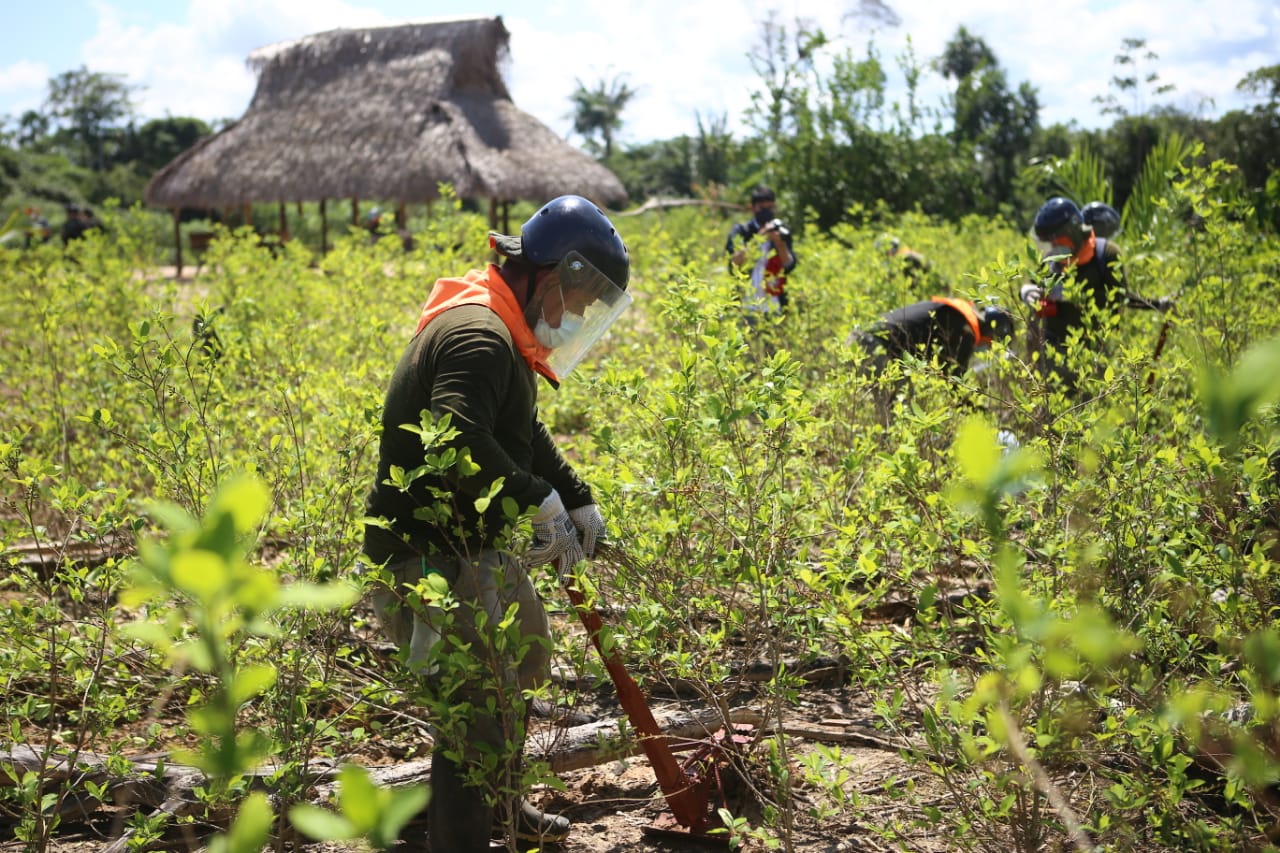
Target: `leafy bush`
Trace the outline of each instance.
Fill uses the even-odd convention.
[[[1203,228],[1123,235],[1130,280],[1142,294],[1179,296],[1175,311],[1104,317],[1105,353],[1075,351],[1082,391],[1070,399],[1045,377],[1022,338],[997,345],[958,379],[915,359],[870,379],[846,337],[887,310],[926,297],[886,266],[874,240],[887,228],[924,252],[951,294],[1017,306],[1017,286],[1037,273],[1023,232],[976,218],[946,227],[918,215],[865,217],[798,240],[791,313],[749,325],[737,307],[745,284],[723,269],[724,221],[692,209],[617,219],[634,257],[636,304],[558,393],[544,392],[542,413],[591,484],[626,558],[589,568],[591,591],[614,609],[628,665],[647,686],[673,688],[722,711],[745,698],[778,724],[802,702],[804,667],[829,662],[932,786],[895,788],[911,821],[884,819],[841,786],[855,772],[839,749],[813,750],[781,733],[757,741],[753,807],[734,831],[792,850],[805,821],[841,815],[900,844],[919,832],[941,833],[968,849],[1037,849],[1056,843],[1123,849],[1241,849],[1270,832],[1277,769],[1276,572],[1280,523],[1275,427],[1279,244],[1256,234],[1215,167],[1181,171],[1168,201],[1201,211]],[[263,515],[246,532],[244,559],[285,582],[318,584],[352,576],[384,385],[432,280],[486,262],[483,219],[454,205],[423,224],[414,252],[358,234],[339,236],[323,258],[295,241],[272,252],[249,230],[218,230],[194,281],[148,275],[156,236],[120,211],[108,231],[67,249],[0,250],[4,492],[1,538],[10,569],[0,630],[7,683],[0,707],[10,737],[53,760],[68,749],[123,755],[127,748],[189,749],[210,735],[205,721],[162,730],[177,708],[213,699],[229,682],[196,665],[175,671],[118,629],[132,614],[118,597],[138,539],[154,536],[163,517],[200,518],[246,472],[263,483]],[[271,664],[233,720],[268,731],[285,801],[302,799],[308,758],[347,755],[364,738],[416,719],[411,686],[369,664],[362,611],[304,609],[257,614],[263,632],[212,633],[174,598],[157,596],[147,611],[184,648],[212,635],[247,673]],[[53,837],[68,788],[47,771],[6,789],[6,806],[30,844]],[[392,823],[298,812],[328,833],[384,833]],[[557,652],[600,679],[600,669],[564,642]],[[826,793],[816,806],[793,795],[803,779]],[[24,561],[19,543],[39,543],[53,559]],[[1002,456],[994,430],[1015,435],[1020,451]],[[180,514],[156,516],[156,498]]]

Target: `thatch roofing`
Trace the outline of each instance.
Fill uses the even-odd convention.
[[[258,87],[245,116],[180,155],[154,175],[143,193],[147,204],[172,208],[234,206],[246,203],[352,198],[419,202],[439,197],[438,184],[450,183],[458,197],[542,201],[567,193],[579,194],[605,205],[624,201],[627,194],[614,174],[514,105],[499,72],[499,62],[507,58],[509,35],[500,17],[428,22],[388,27],[329,31],[255,51],[248,60],[258,73]]]

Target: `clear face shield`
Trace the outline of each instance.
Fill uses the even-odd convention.
[[[546,361],[561,381],[580,363],[587,353],[632,301],[631,295],[619,287],[577,252],[571,252],[556,265],[553,278],[544,289],[540,298],[531,301],[526,309],[526,319],[539,342],[552,350]]]
[[[1030,235],[1035,243],[1043,261],[1047,263],[1062,263],[1073,254],[1075,250],[1069,236],[1065,235],[1055,235],[1048,239],[1041,238],[1032,228]]]

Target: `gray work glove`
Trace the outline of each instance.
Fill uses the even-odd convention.
[[[581,537],[582,550],[587,558],[593,557],[597,542],[603,542],[607,537],[607,531],[603,517],[597,505],[590,504],[569,511],[568,514]]]
[[[1033,309],[1039,309],[1044,297],[1043,290],[1038,285],[1029,283],[1023,285],[1020,290],[1020,297],[1023,302]]]
[[[1152,305],[1155,310],[1162,312],[1166,312],[1172,309],[1176,303],[1176,298],[1165,296],[1152,300]]]
[[[532,519],[533,541],[524,558],[525,567],[530,568],[565,559],[570,566],[584,559],[582,547],[578,539],[578,531],[566,510],[558,493],[554,489],[540,505]]]

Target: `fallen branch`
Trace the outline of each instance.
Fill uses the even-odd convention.
[[[666,199],[650,198],[636,209],[615,214],[622,217],[634,216],[656,210],[695,206],[702,207],[714,207],[736,211],[747,211],[747,206],[737,203],[704,199],[678,198]]]

